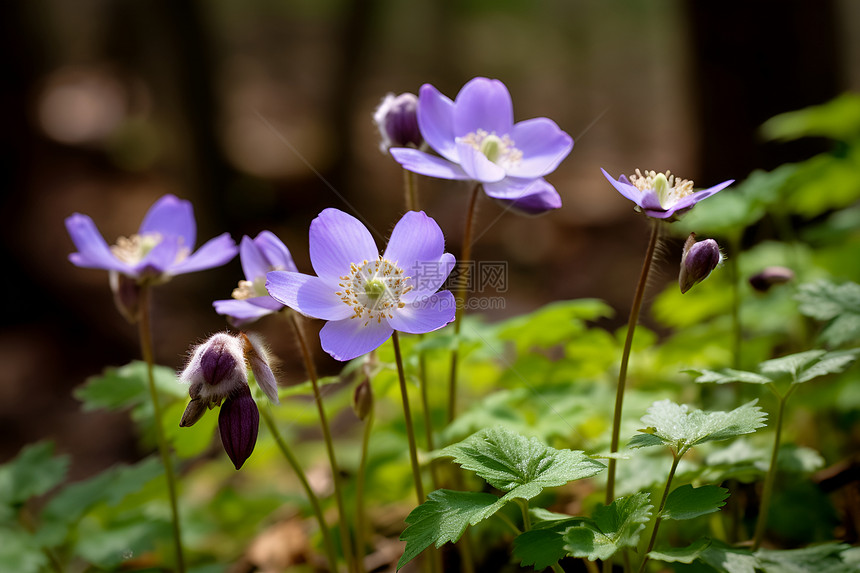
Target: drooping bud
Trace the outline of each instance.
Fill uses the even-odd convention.
[[[248,387],[247,372],[242,343],[238,338],[225,333],[217,333],[196,348],[189,363],[180,375],[180,380],[191,385],[190,393],[195,394],[208,403],[218,404],[224,398],[243,386]]]
[[[196,423],[208,409],[208,402],[199,398],[192,397],[183,414],[180,423],[180,427],[189,427]]]
[[[695,242],[695,233],[691,233],[685,244],[680,267],[679,284],[682,294],[687,292],[695,285],[707,278],[723,259],[719,246],[715,240],[709,239],[699,242]]]
[[[372,388],[368,379],[364,378],[356,387],[354,392],[352,406],[356,415],[360,420],[364,421],[372,411],[374,402]]]
[[[258,434],[259,424],[259,412],[247,384],[226,398],[221,406],[218,421],[220,437],[225,451],[237,470],[241,467],[254,450]]]
[[[112,270],[109,275],[109,282],[115,305],[123,317],[131,324],[136,324],[139,319],[140,307],[141,285],[137,280]]]
[[[414,94],[404,93],[396,96],[392,93],[388,93],[375,111],[373,118],[381,136],[380,149],[385,154],[390,147],[421,147],[424,141],[420,131],[417,118],[418,98]]]
[[[795,273],[789,268],[778,266],[765,267],[761,272],[749,278],[750,285],[756,290],[760,292],[767,292],[773,286],[783,284],[792,280],[795,278]]]

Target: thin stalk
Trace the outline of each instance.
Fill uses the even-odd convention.
[[[403,169],[404,177],[404,181],[405,203],[407,211],[418,211],[419,209],[418,193],[417,188],[417,175],[413,172]]]
[[[521,499],[517,499],[517,501],[520,506],[522,512],[523,522],[523,532],[531,530],[531,521],[529,511],[529,504],[528,500]]]
[[[307,477],[297,459],[278,430],[268,406],[263,406],[260,410],[263,419],[281,452],[297,476],[310,502],[320,528],[331,572],[338,572],[335,548],[325,521],[320,502],[310,485]]]
[[[461,326],[461,318],[465,311],[468,293],[467,286],[472,243],[475,210],[478,196],[481,188],[480,183],[473,188],[468,206],[464,231],[461,256],[458,262],[462,274],[457,277],[459,282],[455,297],[456,311],[454,325],[455,338],[459,335]],[[456,416],[457,390],[457,369],[459,350],[459,342],[456,342],[451,357],[451,362],[449,388],[448,423],[452,422]]]
[[[644,553],[644,557],[638,571],[642,573],[649,559],[648,554],[654,547],[662,517],[663,512],[667,498],[669,494],[672,481],[678,465],[684,452],[673,453],[673,461],[656,516],[654,527],[647,548]]]
[[[306,369],[312,385],[315,403],[317,407],[324,439],[332,473],[334,493],[338,510],[339,518],[338,522],[343,552],[349,572],[355,571],[355,560],[346,520],[347,518],[343,498],[340,471],[336,459],[333,442],[319,387],[317,374],[314,362],[302,328],[295,313],[289,312],[289,316],[294,328],[300,347]]]
[[[176,556],[176,573],[185,573],[185,564],[179,518],[175,473],[167,442],[164,435],[162,423],[162,413],[154,377],[154,357],[150,316],[150,285],[142,284],[140,291],[140,301],[138,321],[138,329],[142,356],[147,366],[147,372],[148,386],[153,408],[156,441],[165,471],[165,476],[167,484],[171,513],[172,532]]]
[[[565,573],[563,568],[562,568],[558,562],[555,563],[551,565],[551,569],[556,573]]]
[[[359,573],[365,573],[364,556],[365,539],[364,535],[366,528],[366,516],[364,500],[364,489],[365,483],[369,441],[374,418],[374,413],[372,407],[365,421],[363,434],[361,455],[358,473],[356,477],[356,560]]]
[[[630,312],[627,331],[619,373],[614,413],[611,446],[611,453],[618,452],[623,400],[630,354],[635,330],[638,320],[656,247],[659,239],[660,225],[658,221],[652,221],[652,231]],[[616,473],[616,458],[610,458],[609,463],[605,504],[608,505],[614,501],[615,477]]]
[[[769,469],[765,481],[760,502],[759,511],[751,550],[755,552],[761,545],[767,524],[767,518],[769,511],[777,469],[778,454],[781,441],[781,435],[783,418],[785,406],[788,398],[792,393],[796,386],[792,385],[785,395],[781,396],[777,391],[775,387],[771,383],[770,388],[777,396],[779,400],[777,415],[776,420],[775,437],[771,456]]]
[[[416,490],[416,494],[419,504],[423,503],[425,499],[417,455],[417,449],[412,418],[410,408],[404,368],[400,346],[398,331],[394,331],[392,339],[399,379],[404,412],[404,417],[406,426],[412,472]]]
[[[512,532],[516,535],[520,535],[522,532],[510,518],[502,512],[498,512],[493,515],[498,518],[511,528]]]
[[[590,573],[600,573],[596,563],[586,558],[582,558],[583,563],[584,562],[586,570]]]
[[[421,398],[424,415],[424,424],[425,438],[428,451],[434,451],[435,447],[433,435],[431,411],[429,404],[427,378],[427,370],[426,357],[422,350],[419,354],[419,381],[421,392]],[[436,465],[431,460],[429,467],[432,482],[434,490],[439,488],[439,479]],[[418,336],[423,338],[423,334]]]

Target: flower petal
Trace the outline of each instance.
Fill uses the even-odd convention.
[[[423,260],[414,262],[411,267],[403,269],[410,278],[407,284],[413,288],[399,299],[408,305],[417,299],[429,296],[436,292],[446,280],[456,264],[455,257],[449,253],[445,253],[440,257],[434,260]]]
[[[554,171],[563,159],[567,157],[574,145],[573,139],[566,133],[560,129],[554,121],[546,118],[536,118],[520,122],[513,126],[511,137],[516,148],[522,152],[522,159],[517,163],[508,169],[509,175],[520,177],[542,177]]]
[[[425,84],[420,88],[417,115],[419,127],[422,135],[430,147],[444,157],[454,162],[458,160],[455,147],[454,116],[454,103],[430,84]]]
[[[502,180],[505,177],[506,173],[504,168],[491,161],[480,151],[476,149],[470,144],[463,142],[458,142],[457,147],[460,158],[460,165],[464,171],[468,174],[470,179],[482,182],[494,182]]]
[[[734,182],[734,180],[728,180],[710,188],[697,191],[682,199],[672,206],[672,210],[675,211],[686,209],[707,198],[717,193]]]
[[[322,348],[334,358],[341,361],[347,361],[367,353],[377,348],[391,336],[393,330],[386,320],[379,322],[374,320],[366,324],[366,320],[361,318],[346,318],[348,319],[327,322],[320,331],[320,339]]]
[[[642,200],[642,192],[637,188],[628,182],[627,178],[622,175],[617,181],[603,169],[601,167],[601,171],[607,179],[621,195],[639,205],[641,205],[640,201]]]
[[[270,297],[256,297],[272,301],[279,308],[271,309],[253,303],[249,300],[243,300],[229,299],[214,301],[213,305],[217,313],[221,315],[228,316],[232,325],[238,328],[255,321],[262,317],[277,311],[284,306]]]
[[[466,174],[460,166],[445,159],[431,155],[415,149],[409,148],[391,148],[389,151],[393,158],[405,169],[426,176],[444,179],[455,180],[466,180],[471,178]]]
[[[145,216],[139,230],[139,234],[150,233],[158,233],[163,237],[181,237],[181,245],[190,250],[194,249],[196,238],[196,224],[193,213],[193,207],[189,201],[179,199],[170,193],[162,197],[154,203]]]
[[[272,268],[266,270],[282,270],[298,272],[289,250],[279,238],[270,231],[261,231],[254,240],[254,242],[268,262]]]
[[[262,339],[259,335],[251,333],[242,335],[245,341],[245,354],[258,385],[272,403],[279,404],[277,381],[270,365],[270,355],[268,350]]]
[[[212,268],[220,266],[228,262],[236,256],[238,249],[234,241],[228,233],[224,233],[208,241],[187,258],[169,268],[167,272],[171,275],[183,274]]]
[[[247,280],[253,282],[256,278],[265,276],[268,271],[275,270],[270,268],[269,264],[264,255],[253,240],[248,236],[243,236],[239,246],[240,260],[244,275]]]
[[[436,221],[423,212],[410,211],[403,215],[394,228],[389,239],[383,258],[395,263],[405,270],[410,265],[415,261],[434,260],[439,258],[444,251],[444,236]]]
[[[542,178],[532,179],[521,179],[509,177],[501,182],[492,184],[485,184],[484,188],[487,195],[508,206],[519,213],[527,215],[538,215],[550,210],[560,208],[562,204],[560,196],[554,187]]]
[[[416,300],[395,311],[392,318],[388,320],[390,326],[396,330],[408,333],[417,334],[433,331],[443,327],[454,320],[456,312],[455,298],[450,291],[443,291]]]
[[[477,77],[466,83],[457,95],[454,104],[453,122],[454,134],[458,136],[463,136],[481,129],[499,136],[509,134],[513,126],[513,113],[511,96],[505,85],[499,80]]]
[[[220,408],[218,423],[221,440],[225,451],[238,471],[253,451],[257,440],[259,425],[259,412],[248,387],[244,386],[240,391],[226,399]]]
[[[129,275],[133,274],[132,266],[124,263],[115,257],[104,239],[89,216],[76,213],[65,219],[65,226],[78,252],[69,254],[69,260],[78,267],[112,270]]]
[[[366,260],[376,260],[379,254],[377,247],[369,231],[358,219],[338,209],[326,208],[311,223],[309,237],[309,247],[311,263],[318,276],[330,284],[338,284],[340,277],[348,274],[352,263],[359,264]]]
[[[333,287],[318,277],[286,271],[272,271],[267,274],[266,288],[275,300],[305,315],[326,320],[340,320],[353,315],[353,309],[342,301],[335,293]]]

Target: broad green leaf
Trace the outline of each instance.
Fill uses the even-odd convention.
[[[0,571],[5,571],[19,573],[38,573],[49,570],[47,558],[31,535],[17,527],[0,527],[0,567]]]
[[[593,519],[585,521],[582,525],[568,528],[564,534],[565,550],[575,557],[583,557],[590,560],[605,559],[612,556],[619,548],[636,545],[643,529],[650,518],[653,506],[649,504],[649,494],[640,492],[627,497],[617,499],[608,506],[598,506],[594,512]]]
[[[827,374],[842,372],[856,359],[856,351],[826,352],[822,350],[812,350],[766,361],[760,364],[759,368],[762,373],[772,376],[782,374],[787,375],[794,384],[802,383]]]
[[[101,376],[90,377],[85,383],[74,391],[75,397],[85,403],[83,407],[85,411],[100,409],[116,410],[150,403],[150,397],[146,362],[135,361],[121,367],[107,367]],[[187,388],[178,382],[175,371],[170,368],[156,365],[153,371],[156,388],[165,395],[181,398],[187,396]]]
[[[170,535],[168,522],[155,519],[144,519],[131,517],[126,522],[104,525],[92,520],[85,520],[82,524],[75,549],[77,554],[96,566],[107,569],[113,569],[124,561],[149,552],[159,539],[163,539]]]
[[[605,465],[589,458],[583,451],[559,450],[546,446],[537,438],[527,438],[502,427],[484,429],[461,442],[447,447],[440,451],[440,456],[449,456],[464,469],[473,471],[497,489],[507,492],[503,499],[509,500],[515,498],[530,499],[546,487],[560,486],[574,480],[590,477],[605,469]]]
[[[689,520],[710,513],[718,511],[720,507],[725,506],[725,500],[729,494],[727,489],[712,485],[706,485],[696,488],[688,484],[679,487],[672,491],[667,498],[661,519],[678,520]]]
[[[693,409],[687,405],[680,405],[667,400],[661,400],[652,405],[641,419],[648,427],[643,432],[660,438],[661,442],[682,453],[691,447],[704,442],[722,440],[740,435],[754,432],[757,428],[763,427],[767,415],[753,401],[729,412],[707,412]],[[629,447],[643,447],[656,445],[656,441],[651,438],[634,438]]]
[[[513,554],[520,560],[523,567],[531,566],[538,570],[542,570],[552,565],[569,554],[565,548],[566,541],[564,537],[565,533],[570,527],[580,523],[582,519],[566,517],[568,519],[546,522],[543,527],[537,527],[516,537],[513,542]]]
[[[760,568],[766,573],[850,573],[857,570],[843,561],[840,554],[850,547],[846,544],[829,543],[825,544],[790,550],[769,550],[761,549],[754,554],[758,560]]]
[[[648,553],[648,557],[653,560],[657,560],[667,562],[672,562],[691,563],[711,544],[711,540],[707,538],[701,538],[686,547],[682,548],[670,548],[652,551]]]
[[[406,541],[404,552],[397,564],[398,570],[432,544],[438,548],[447,542],[455,542],[460,539],[467,526],[475,524],[495,513],[503,504],[498,497],[488,493],[455,491],[442,489],[431,492],[426,501],[414,509],[406,518],[407,527],[400,536],[400,541]]]
[[[772,379],[752,372],[736,370],[729,368],[725,368],[716,371],[704,369],[702,370],[687,370],[686,373],[697,375],[695,382],[700,383],[715,383],[720,384],[736,382],[758,384],[766,384],[772,382]]]
[[[758,560],[747,550],[735,548],[726,545],[714,539],[711,544],[700,553],[699,559],[716,570],[721,573],[756,573],[756,568],[758,564]]]
[[[799,302],[799,311],[803,314],[819,320],[830,321],[822,332],[821,337],[824,342],[833,346],[837,346],[860,338],[860,287],[857,283],[849,282],[839,285],[822,280],[817,282],[800,285],[796,298]]]
[[[846,93],[826,103],[780,114],[768,119],[761,127],[761,132],[765,139],[770,140],[788,141],[809,136],[826,137],[847,142],[856,138],[860,133],[860,94]]]
[[[52,442],[42,442],[24,447],[16,458],[0,467],[0,504],[13,506],[22,503],[31,497],[44,494],[64,480],[70,459],[66,456],[54,456],[54,446]]]

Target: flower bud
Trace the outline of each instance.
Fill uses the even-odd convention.
[[[356,387],[354,393],[352,406],[356,415],[360,420],[364,421],[372,411],[374,401],[372,388],[368,379],[364,378]]]
[[[237,470],[241,467],[254,450],[258,434],[259,424],[259,412],[247,385],[242,387],[226,398],[220,409],[218,423],[221,440],[225,451]]]
[[[180,375],[180,380],[190,384],[190,394],[208,404],[218,404],[226,397],[240,388],[248,386],[247,372],[242,343],[239,339],[226,333],[217,333],[196,348],[189,363]]]
[[[418,148],[422,145],[424,141],[420,131],[417,118],[418,98],[414,94],[404,93],[396,96],[392,93],[388,93],[374,113],[373,118],[381,136],[380,149],[385,154],[390,147],[405,147],[410,146]]]
[[[135,279],[119,273],[115,271],[111,271],[109,275],[109,282],[115,305],[123,317],[131,324],[135,324],[139,321],[141,287],[139,282]]]
[[[682,295],[695,285],[707,278],[714,269],[719,265],[723,258],[716,240],[711,239],[695,242],[695,233],[691,233],[685,244],[680,267],[679,284]]]
[[[251,370],[259,386],[272,403],[279,404],[277,384],[274,374],[270,365],[271,360],[268,351],[259,336],[260,335],[241,333],[240,338],[242,339],[244,351]]]
[[[751,287],[760,292],[767,292],[773,286],[786,283],[794,279],[795,275],[791,269],[779,266],[771,266],[763,269],[762,271],[748,279]]]

